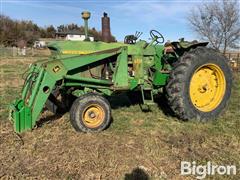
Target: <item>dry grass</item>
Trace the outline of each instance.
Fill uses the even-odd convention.
[[[180,175],[180,160],[191,161],[195,160],[200,163],[211,161],[217,164],[236,164],[239,168],[240,156],[240,126],[239,122],[240,118],[240,79],[236,73],[233,95],[228,110],[216,121],[208,123],[182,122],[166,114],[163,108],[156,105],[152,107],[152,112],[145,113],[141,111],[139,105],[130,105],[128,99],[121,98],[124,104],[129,106],[122,106],[113,109],[113,117],[114,121],[109,129],[101,133],[90,134],[76,133],[71,126],[69,122],[69,115],[67,114],[60,118],[54,117],[51,113],[47,112],[43,113],[42,118],[42,123],[32,131],[18,135],[13,132],[12,125],[7,119],[7,105],[19,95],[20,89],[22,83],[20,74],[28,67],[28,63],[34,60],[20,59],[0,59],[1,74],[0,99],[1,103],[0,108],[0,143],[1,147],[0,156],[0,178],[24,179],[22,178],[53,179],[132,179],[139,177],[150,177],[154,179],[187,179]],[[239,179],[240,175],[228,177],[214,176],[215,179]],[[187,177],[190,179],[194,177]]]

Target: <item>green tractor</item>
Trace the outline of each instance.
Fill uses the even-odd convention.
[[[230,97],[232,82],[232,72],[228,65],[227,59],[220,53],[206,47],[208,43],[204,42],[188,42],[183,39],[177,42],[168,42],[163,45],[164,39],[161,33],[155,30],[150,30],[150,35],[152,39],[149,43],[143,40],[137,40],[140,34],[127,36],[124,43],[118,42],[93,42],[89,41],[87,29],[87,21],[91,14],[84,11],[83,16],[85,23],[86,41],[55,41],[48,45],[52,55],[49,59],[35,62],[29,68],[22,91],[21,98],[15,101],[10,107],[10,118],[13,122],[15,131],[20,132],[33,129],[42,111],[46,107],[55,113],[62,113],[70,110],[70,120],[72,125],[77,131],[86,132],[92,132],[101,131],[107,128],[111,122],[111,107],[106,97],[122,93],[130,93],[134,96],[139,95],[142,100],[142,105],[149,107],[154,104],[154,96],[163,92],[166,96],[167,101],[166,103],[177,117],[184,120],[191,120],[191,119],[203,121],[214,119],[224,110]],[[104,18],[109,18],[104,14]]]

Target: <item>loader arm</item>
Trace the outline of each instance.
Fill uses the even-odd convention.
[[[36,122],[40,115],[46,102],[56,83],[57,82],[64,79],[69,71],[89,64],[97,62],[114,55],[121,54],[125,55],[124,59],[127,59],[126,47],[121,47],[113,49],[106,50],[84,55],[79,55],[66,58],[58,59],[50,61],[39,62],[33,63],[30,67],[23,87],[21,99],[16,100],[13,104],[10,105],[10,118],[14,124],[14,130],[19,133],[33,128],[36,124]]]

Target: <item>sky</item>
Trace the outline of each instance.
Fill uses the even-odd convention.
[[[14,19],[21,20],[31,20],[35,23],[43,27],[53,24],[56,27],[62,24],[76,23],[79,25],[83,25],[83,21],[81,18],[81,12],[86,10],[91,12],[91,17],[89,21],[89,26],[94,27],[98,30],[101,30],[101,19],[103,12],[107,12],[110,17],[111,25],[111,33],[116,37],[118,41],[123,41],[125,35],[133,34],[137,31],[144,32],[140,39],[150,40],[149,31],[155,29],[162,33],[166,40],[177,40],[183,37],[187,40],[199,39],[196,34],[194,34],[187,21],[187,17],[190,10],[198,6],[201,1],[197,0],[147,0],[93,0],[19,0],[0,0],[1,9],[1,13]]]

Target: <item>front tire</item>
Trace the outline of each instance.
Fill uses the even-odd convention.
[[[188,120],[193,119],[202,120],[215,119],[225,108],[227,104],[231,94],[232,80],[232,72],[227,62],[227,59],[222,55],[211,49],[204,47],[199,47],[197,48],[185,53],[174,66],[172,71],[171,71],[166,89],[168,102],[170,107],[177,117],[184,120]]]
[[[97,94],[91,93],[90,94],[86,94],[81,96],[75,100],[71,108],[70,113],[70,120],[72,125],[76,131],[87,132],[97,132],[102,131],[108,127],[111,121],[111,110],[109,102],[104,97]]]

